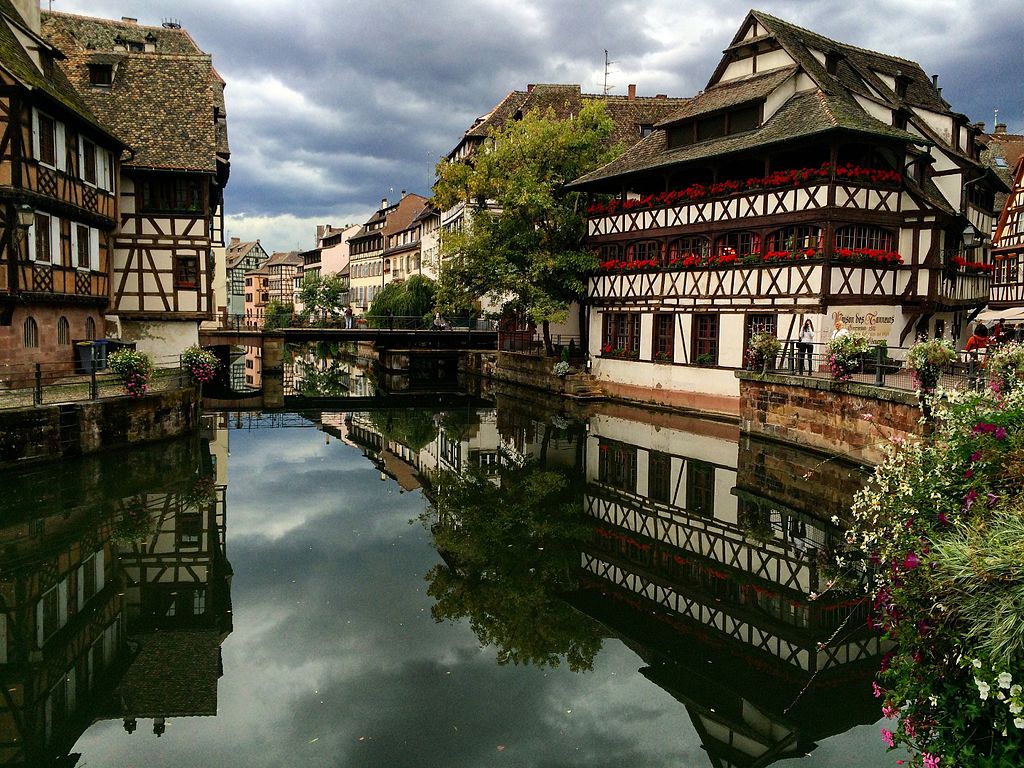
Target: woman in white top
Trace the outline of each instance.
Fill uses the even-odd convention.
[[[813,325],[810,319],[806,319],[802,327],[799,336],[797,345],[799,374],[803,376],[805,369],[805,361],[808,374],[812,373],[812,356],[814,337],[814,332]]]

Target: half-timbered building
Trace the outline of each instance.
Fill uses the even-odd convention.
[[[223,81],[213,67],[211,57],[200,50],[190,36],[172,21],[160,27],[144,26],[129,18],[116,21],[56,12],[42,13],[42,35],[68,55],[61,68],[94,113],[132,148],[120,166],[119,226],[114,239],[111,293],[113,300],[112,312],[123,340],[136,341],[141,349],[166,354],[197,343],[199,322],[212,317],[214,306],[213,284],[215,251],[223,244],[222,195],[229,168]]]
[[[386,198],[382,199],[380,207],[349,240],[350,263],[349,272],[351,302],[354,309],[365,311],[386,284],[393,279],[393,264],[392,253],[385,253],[394,247],[392,237],[409,229],[413,220],[427,205],[427,199],[419,195],[403,192],[401,199],[396,203],[390,204]]]
[[[1001,311],[1024,308],[1024,154],[1018,154],[1013,172],[1012,188],[1005,201],[1000,217],[993,245],[994,271],[991,286],[989,308]],[[1018,137],[1020,147],[1024,149],[1024,137]]]
[[[64,55],[41,37],[39,8],[36,3],[0,0],[0,230],[0,348],[10,370],[31,363],[71,362],[73,341],[104,336],[104,318],[109,306],[109,272],[117,206],[118,160],[124,145],[91,110],[66,77],[61,66]]]
[[[263,248],[259,240],[244,242],[236,237],[231,237],[226,250],[226,270],[228,290],[228,316],[234,318],[239,318],[245,314],[245,273],[251,270],[256,269],[268,259],[269,255]]]
[[[616,160],[569,185],[592,193],[588,237],[602,264],[588,282],[589,344],[595,374],[608,385],[721,395],[725,408],[738,391],[732,370],[743,366],[745,345],[752,332],[767,331],[793,341],[805,319],[811,319],[819,342],[827,340],[835,319],[895,348],[923,333],[959,340],[971,315],[987,302],[991,265],[988,246],[976,244],[991,230],[994,193],[1002,183],[979,162],[978,128],[951,109],[933,80],[914,62],[840,43],[752,10],[725,51],[705,90]]]

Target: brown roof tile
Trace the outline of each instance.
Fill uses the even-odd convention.
[[[124,163],[130,167],[216,172],[218,155],[225,156],[227,151],[226,127],[222,126],[220,136],[214,120],[214,109],[222,103],[222,81],[213,69],[211,58],[199,50],[188,34],[181,30],[152,27],[68,14],[43,12],[43,35],[64,50],[67,56],[62,68],[93,111],[131,145],[136,153]],[[123,55],[116,67],[112,87],[94,87],[90,85],[87,63],[98,53]],[[156,49],[151,52],[124,51],[118,46],[147,43]]]

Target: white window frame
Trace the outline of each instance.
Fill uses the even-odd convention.
[[[59,266],[62,262],[60,251],[60,229],[59,218],[51,214],[39,210],[36,215],[46,216],[49,222],[50,252],[50,261],[45,263]],[[28,260],[33,262],[37,261],[36,238],[36,227],[35,218],[27,230],[28,246]]]
[[[79,227],[86,226],[72,220],[71,225],[72,260],[75,268],[81,271],[100,271],[99,242],[99,230],[91,227],[87,227],[89,240],[88,247],[88,266],[79,265],[78,243],[79,233]]]
[[[78,138],[79,179],[86,185],[94,188],[99,186],[101,171],[101,166],[100,155],[103,150],[94,142],[81,135]],[[87,143],[92,145],[93,149],[93,174],[95,181],[91,182],[86,179],[85,168],[85,146]]]
[[[42,594],[36,604],[37,648],[43,648],[46,641],[67,624],[68,618],[68,587],[66,578],[62,580]],[[56,628],[48,634],[44,634],[45,630],[44,623],[44,603],[47,596],[55,589],[57,593],[58,619]]]

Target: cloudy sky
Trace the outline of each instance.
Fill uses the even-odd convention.
[[[702,89],[750,6],[750,0],[657,0],[606,2],[575,0],[463,1],[331,0],[298,3],[285,0],[52,0],[53,10],[117,18],[130,15],[146,25],[177,19],[213,58],[226,82],[232,161],[227,207],[229,233],[245,240],[259,238],[270,251],[312,247],[316,223],[362,223],[385,196],[393,200],[404,190],[428,195],[437,159],[455,146],[464,130],[510,91],[534,82],[581,83],[587,93],[602,90],[605,48],[614,62],[609,82],[620,95],[634,82],[640,95],[688,96]],[[1012,132],[1024,133],[1024,61],[1019,47],[1024,27],[1018,0],[816,0],[764,0],[758,8],[844,42],[912,59],[939,77],[944,95],[956,110],[992,126],[995,109]]]

